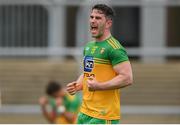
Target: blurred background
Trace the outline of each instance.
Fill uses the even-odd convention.
[[[121,90],[121,98],[122,116],[121,123],[180,123],[180,0],[104,0],[100,1],[96,0],[0,0],[0,123],[48,123],[42,115],[38,103],[39,97],[45,94],[45,87],[48,81],[53,80],[57,80],[65,85],[78,77],[81,71],[82,53],[83,47],[91,38],[88,21],[91,5],[98,3],[105,3],[112,6],[116,12],[116,15],[112,29],[112,33],[126,48],[132,64],[134,77],[134,85]]]

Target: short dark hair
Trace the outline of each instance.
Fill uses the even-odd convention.
[[[92,10],[95,9],[102,11],[103,14],[108,18],[113,19],[113,18],[115,15],[115,13],[112,8],[108,6],[105,4],[97,4],[93,6],[92,9]]]
[[[61,83],[60,85],[58,82],[54,81],[50,81],[46,87],[46,94],[50,96],[51,96],[55,93],[62,89]]]

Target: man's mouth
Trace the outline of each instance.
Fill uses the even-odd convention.
[[[97,31],[98,29],[98,27],[96,26],[91,26],[91,31]]]

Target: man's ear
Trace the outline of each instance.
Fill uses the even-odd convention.
[[[107,19],[106,26],[106,28],[110,28],[112,25],[112,20],[111,19]]]

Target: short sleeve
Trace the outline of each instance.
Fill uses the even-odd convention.
[[[128,61],[129,60],[127,54],[126,50],[122,47],[118,49],[112,49],[109,54],[109,57],[112,65],[115,66],[117,64],[121,63],[125,61]]]

